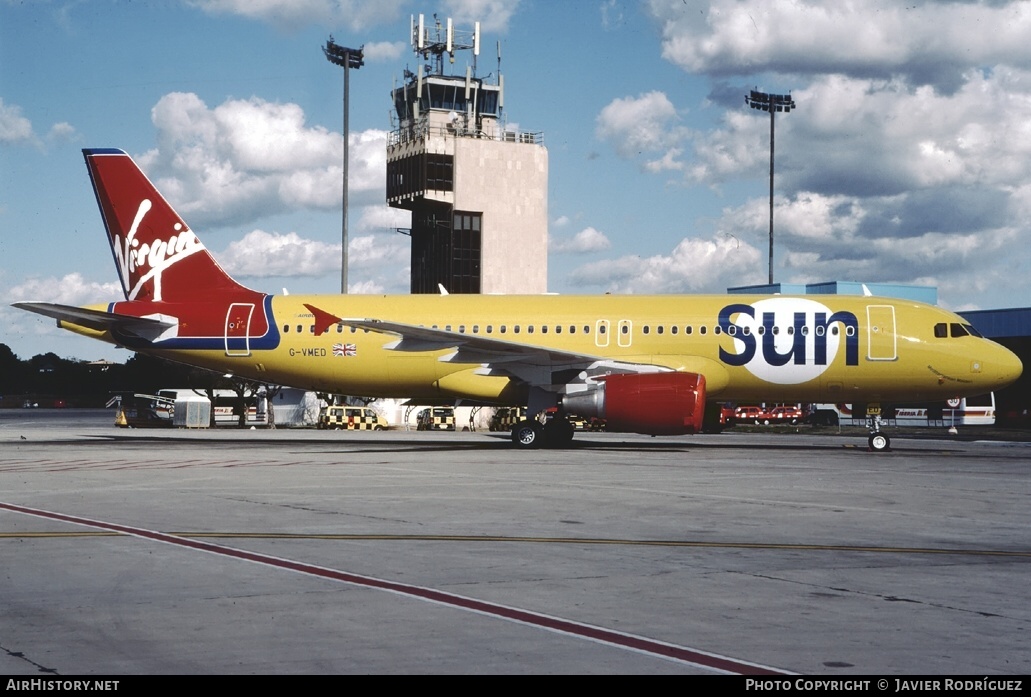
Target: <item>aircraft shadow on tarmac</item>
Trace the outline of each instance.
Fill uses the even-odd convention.
[[[457,440],[441,435],[401,439],[386,437],[366,437],[349,439],[345,436],[335,440],[254,436],[246,439],[235,437],[217,438],[174,435],[89,435],[82,438],[47,441],[52,445],[68,445],[155,444],[170,445],[176,443],[208,446],[216,449],[229,446],[233,448],[313,448],[325,453],[337,448],[344,448],[348,451],[378,452],[511,451],[515,453],[508,433],[481,433],[482,439],[472,440]],[[541,448],[540,453],[571,451],[614,451],[685,452],[695,450],[795,451],[800,452],[831,451],[851,451],[864,454],[869,453],[863,438],[858,437],[847,443],[838,441],[821,443],[819,438],[812,438],[810,442],[772,443],[767,439],[750,443],[739,441],[730,442],[715,440],[657,438],[650,441],[637,436],[630,440],[593,439],[585,437],[573,441],[561,448]],[[939,453],[954,449],[943,443],[941,447],[932,450],[916,449],[912,451]],[[892,448],[904,452],[907,448]]]

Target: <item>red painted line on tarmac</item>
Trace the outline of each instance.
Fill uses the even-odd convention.
[[[784,675],[789,673],[777,669],[677,645],[520,609],[483,601],[429,588],[400,583],[341,571],[140,528],[90,519],[0,502],[0,509],[32,516],[121,533],[127,535],[233,558],[363,587],[377,589],[560,633],[679,662],[718,672],[743,675]]]

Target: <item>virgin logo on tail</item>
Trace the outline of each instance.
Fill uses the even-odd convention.
[[[127,300],[135,300],[143,286],[152,279],[154,284],[153,301],[162,301],[162,273],[186,257],[205,249],[194,233],[178,221],[173,226],[173,233],[166,239],[155,239],[148,243],[140,243],[136,236],[143,219],[153,206],[151,200],[143,199],[140,203],[132,224],[125,238],[121,238],[117,233],[113,234],[113,247],[115,260],[121,275],[132,286],[127,291]]]

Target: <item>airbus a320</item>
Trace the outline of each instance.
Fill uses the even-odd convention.
[[[940,400],[998,390],[1018,379],[1023,365],[1011,351],[981,336],[962,318],[941,308],[907,300],[858,296],[702,295],[698,296],[272,295],[247,288],[230,277],[126,153],[112,148],[83,150],[124,292],[124,299],[83,308],[44,302],[19,302],[15,306],[57,319],[59,327],[136,351],[259,381],[337,394],[527,406],[527,418],[512,429],[512,441],[520,447],[567,444],[574,430],[566,418],[537,419],[547,410],[605,419],[607,430],[651,434],[689,434],[701,431],[719,412],[718,402],[809,402],[871,404]],[[889,438],[875,426],[868,442],[873,450],[888,450]]]

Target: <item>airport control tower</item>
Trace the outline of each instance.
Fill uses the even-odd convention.
[[[540,133],[521,132],[507,128],[504,118],[504,81],[500,72],[500,58],[491,84],[476,73],[480,50],[479,22],[472,32],[455,31],[450,18],[443,27],[434,17],[433,28],[427,26],[422,15],[412,21],[411,42],[419,61],[417,72],[405,71],[404,84],[392,90],[394,126],[388,140],[386,197],[389,206],[411,210],[411,293],[439,293],[439,283],[450,293],[537,294],[547,291],[547,195],[548,157]],[[454,74],[455,54],[471,55],[472,63],[460,74]]]

